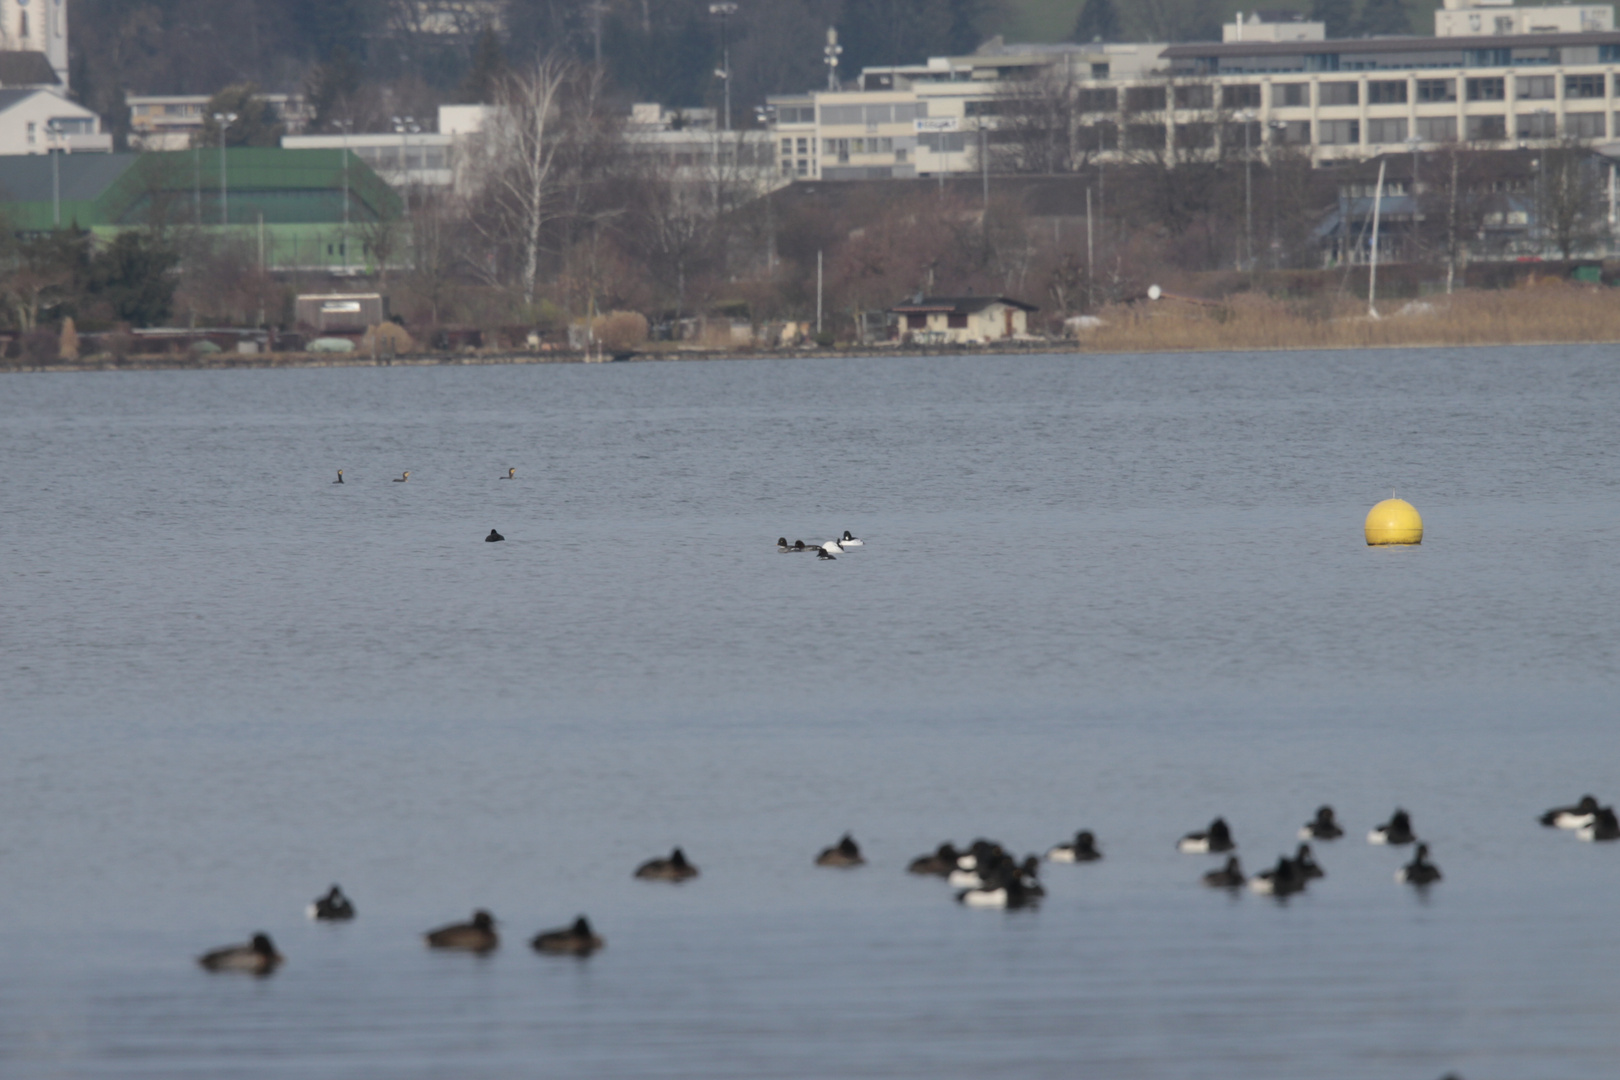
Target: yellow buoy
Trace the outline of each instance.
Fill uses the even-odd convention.
[[[1368,545],[1414,545],[1422,543],[1423,525],[1419,512],[1409,503],[1397,497],[1381,501],[1370,510],[1365,522],[1365,537]]]

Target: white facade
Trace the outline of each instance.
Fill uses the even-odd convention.
[[[1525,35],[1537,33],[1580,33],[1614,30],[1613,6],[1609,4],[1563,4],[1556,6],[1514,7],[1511,0],[1445,0],[1444,7],[1435,11],[1435,36],[1440,37],[1499,35]]]
[[[1308,21],[1301,16],[1281,19],[1264,17],[1258,12],[1250,12],[1247,16],[1242,12],[1238,12],[1234,22],[1223,26],[1223,42],[1269,42],[1326,40],[1326,28],[1324,23]]]
[[[133,148],[152,151],[189,149],[194,136],[203,129],[210,95],[126,95],[126,104],[130,107],[131,143]],[[310,118],[310,110],[302,96],[294,94],[260,94],[289,132],[301,131]]]
[[[112,151],[112,136],[101,132],[100,117],[92,111],[46,90],[0,90],[0,155],[46,154],[53,151],[107,153]]]
[[[61,83],[64,93],[69,85],[68,42],[68,13],[66,0],[0,0],[0,51],[36,51],[44,54]]]

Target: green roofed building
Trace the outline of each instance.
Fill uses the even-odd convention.
[[[206,149],[169,152],[0,156],[0,211],[10,228],[21,233],[47,232],[56,226],[77,226],[107,237],[129,228],[197,227],[263,241],[269,268],[364,269],[365,235],[379,223],[401,219],[404,207],[398,195],[358,155],[339,149],[236,148],[220,151]]]

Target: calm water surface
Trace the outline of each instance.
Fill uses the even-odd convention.
[[[1620,799],[1620,380],[1611,348],[1310,354],[908,359],[467,368],[6,376],[0,383],[0,1067],[4,1077],[1058,1077],[1585,1078],[1620,1075],[1620,851],[1536,827],[1535,813],[1588,791]],[[1102,838],[1101,864],[1047,868],[1048,902],[1034,912],[964,911],[943,884],[900,872],[913,854],[983,834],[1038,851],[1084,826]],[[1224,813],[1250,870],[1276,859],[1319,802],[1335,804],[1352,837],[1318,849],[1328,877],[1285,905],[1201,888],[1213,860],[1175,854],[1174,838]],[[1392,882],[1405,854],[1358,838],[1399,803],[1411,811],[1446,879],[1425,897]],[[428,954],[416,934],[477,907],[502,919],[507,945],[489,959]],[[272,980],[205,976],[191,958],[264,929],[289,959]],[[1421,549],[1367,549],[1359,533],[1368,506],[1395,491],[1420,506],[1428,531]],[[610,943],[585,963],[533,955],[525,939],[585,911]],[[681,888],[630,881],[636,863],[681,843],[704,875]],[[301,907],[336,879],[361,908],[350,926],[312,926]],[[833,562],[776,553],[777,535],[820,542],[848,527],[868,543]],[[849,873],[814,869],[810,857],[852,828],[872,863]]]

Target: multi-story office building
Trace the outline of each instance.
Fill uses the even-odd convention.
[[[1220,151],[1246,139],[1258,152],[1283,143],[1306,151],[1318,165],[1363,158],[1389,150],[1433,148],[1462,141],[1490,148],[1557,139],[1620,140],[1616,100],[1620,39],[1607,5],[1516,9],[1493,0],[1445,0],[1434,36],[1325,40],[1321,25],[1286,16],[1275,22],[1253,16],[1227,27],[1223,42],[1170,45],[987,46],[971,57],[932,58],[922,66],[867,69],[849,89],[771,98],[780,171],[799,180],[927,176],[978,171],[982,153],[1021,137],[1016,117],[1044,107],[1068,128],[1069,164],[1163,154],[1170,161]],[[1477,19],[1485,34],[1464,33]]]

